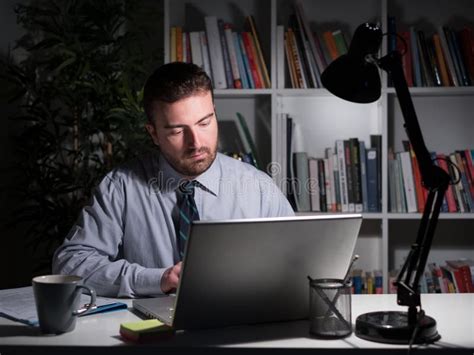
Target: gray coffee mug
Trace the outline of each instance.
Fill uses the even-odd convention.
[[[58,334],[72,331],[75,327],[77,316],[85,313],[95,306],[96,296],[95,290],[87,286],[82,285],[82,277],[71,275],[46,275],[33,278],[32,282],[36,306],[40,328],[43,333],[54,334]],[[91,298],[89,303],[85,305],[80,305],[82,290],[87,291]]]

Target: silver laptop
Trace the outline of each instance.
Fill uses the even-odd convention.
[[[305,216],[194,222],[186,247],[181,277],[176,295],[133,300],[133,308],[149,317],[156,318],[176,329],[210,328],[223,326],[303,319],[308,317],[309,305],[309,286],[307,276],[314,278],[343,278],[346,272],[353,254],[362,219],[361,214]]]

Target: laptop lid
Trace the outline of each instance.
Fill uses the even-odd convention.
[[[168,322],[171,317],[174,329],[209,328],[223,326],[303,319],[308,317],[309,307],[309,288],[307,276],[314,278],[343,278],[346,272],[353,254],[362,219],[360,214],[342,215],[326,215],[210,221],[194,221],[186,247],[181,276],[175,300],[167,300],[165,305],[163,298],[134,300],[133,306],[141,312]],[[175,301],[173,306],[169,301]]]

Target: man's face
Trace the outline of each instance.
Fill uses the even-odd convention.
[[[170,104],[161,102],[155,105],[154,122],[145,125],[155,144],[159,146],[162,153],[175,170],[186,177],[191,178],[199,175],[208,169],[216,157],[218,137],[218,127],[211,92],[197,94]]]

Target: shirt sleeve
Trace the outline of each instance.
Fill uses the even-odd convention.
[[[162,276],[165,270],[160,268],[146,268],[138,264],[129,262],[121,257],[121,252],[123,236],[123,216],[125,203],[123,194],[114,181],[108,175],[99,185],[94,192],[90,204],[83,208],[77,221],[69,233],[64,242],[56,251],[53,257],[53,272],[63,274],[74,274],[84,278],[84,283],[94,288],[98,295],[112,297],[135,297],[147,295],[162,294],[160,285]]]
[[[267,175],[260,172],[260,180],[261,202],[262,203],[261,208],[263,213],[263,217],[279,217],[294,216],[295,214],[290,204],[287,199],[278,187],[271,178]]]

